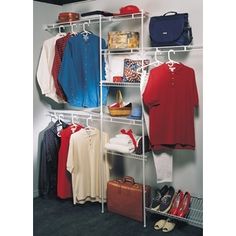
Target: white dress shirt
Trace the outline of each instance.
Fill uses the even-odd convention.
[[[42,49],[38,67],[37,74],[37,80],[43,94],[48,97],[54,100],[55,102],[60,103],[64,103],[64,102],[61,98],[57,96],[53,78],[51,71],[52,71],[52,67],[55,54],[55,48],[56,40],[65,35],[61,34],[57,34],[57,35],[51,38],[44,41]]]

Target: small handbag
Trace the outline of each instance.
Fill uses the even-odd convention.
[[[171,11],[166,13],[162,16],[159,16],[151,17],[149,25],[149,30],[151,42],[152,47],[168,46],[189,45],[192,41],[193,37],[192,36],[192,31],[190,26],[189,25],[188,17],[188,13],[179,13]]]

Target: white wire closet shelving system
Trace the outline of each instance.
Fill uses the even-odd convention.
[[[102,97],[102,86],[115,87],[125,87],[140,88],[140,83],[114,82],[102,80],[102,57],[106,55],[138,54],[140,54],[140,59],[144,61],[144,53],[152,55],[157,52],[161,55],[168,52],[171,49],[177,52],[185,52],[202,50],[203,46],[192,46],[194,45],[184,46],[158,47],[144,47],[144,19],[149,15],[142,10],[141,13],[109,17],[105,17],[101,16],[87,19],[82,19],[78,21],[67,22],[43,25],[43,29],[50,32],[54,30],[59,30],[68,28],[72,28],[75,26],[81,26],[85,23],[92,24],[98,24],[99,29],[100,45],[100,97]],[[136,20],[140,20],[141,27],[140,32],[140,47],[138,48],[126,49],[128,48],[120,49],[102,49],[102,27],[103,23],[116,22],[120,22],[130,20]],[[95,112],[89,109],[81,110],[49,110],[47,115],[56,116],[62,115],[64,119],[73,121],[74,118],[82,119],[86,120],[86,124],[92,120],[100,121],[100,143],[101,173],[103,173],[103,168],[102,161],[104,149],[103,148],[102,134],[104,122],[107,122],[132,125],[141,127],[142,133],[142,145],[144,148],[144,133],[145,131],[144,112],[141,120],[131,119],[120,117],[112,117],[104,113],[102,103],[102,99],[100,99],[100,110]],[[117,152],[105,151],[109,154],[138,160],[142,162],[143,196],[143,224],[146,228],[146,213],[159,214],[170,218],[188,223],[202,228],[203,222],[202,198],[198,198],[193,196],[191,198],[191,206],[190,211],[187,217],[183,218],[152,210],[151,208],[146,206],[145,191],[145,164],[147,160],[147,156],[143,147],[142,155],[132,154],[122,154]],[[104,213],[104,196],[102,196],[101,207],[101,212]],[[104,185],[101,186],[103,194]],[[143,108],[142,100],[140,95],[142,107]],[[139,94],[140,90],[138,90]],[[101,183],[103,183],[102,179]]]

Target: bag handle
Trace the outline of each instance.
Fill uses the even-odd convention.
[[[117,90],[116,95],[116,102],[122,106],[123,106],[123,98],[122,94],[120,90]]]
[[[166,12],[163,16],[167,16],[165,15],[170,14],[177,15],[178,13],[174,11],[168,11],[170,12]]]
[[[134,186],[135,183],[134,178],[130,176],[126,176],[122,179],[123,183],[128,182],[132,183]]]

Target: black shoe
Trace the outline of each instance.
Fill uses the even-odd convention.
[[[162,197],[168,192],[169,188],[167,185],[163,186],[160,191],[159,189],[158,191],[157,189],[156,194],[154,198],[152,203],[152,207],[150,207],[154,210],[158,210],[160,206]]]
[[[175,191],[173,187],[169,187],[168,191],[167,192],[161,199],[161,203],[159,209],[161,212],[166,213],[170,210],[175,194]]]

